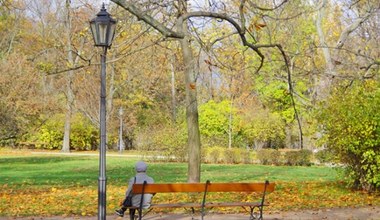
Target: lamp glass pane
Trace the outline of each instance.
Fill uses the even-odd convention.
[[[116,24],[112,23],[110,25],[110,30],[108,34],[109,34],[107,40],[108,40],[107,45],[110,46],[111,46],[112,42],[114,37]]]
[[[98,44],[98,39],[96,27],[96,23],[95,22],[91,22],[90,25],[91,30],[92,34],[95,44]]]
[[[99,44],[106,45],[107,41],[106,43],[107,28],[107,24],[105,23],[99,23]]]

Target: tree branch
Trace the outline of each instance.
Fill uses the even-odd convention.
[[[277,9],[283,5],[287,2],[288,2],[288,0],[284,0],[284,1],[279,4],[280,5],[275,6],[272,8],[265,8],[258,6],[258,5],[251,1],[249,1],[250,6],[260,10],[263,11],[272,11]]]
[[[349,35],[353,32],[363,23],[372,15],[372,11],[368,11],[364,16],[360,17],[343,31],[341,34],[339,39],[335,47],[339,49],[343,47]]]
[[[130,3],[125,0],[110,0],[113,2],[131,13],[136,16],[139,20],[143,20],[143,21],[151,26],[158,31],[163,35],[166,37],[177,38],[181,39],[185,37],[183,33],[179,33],[172,30],[162,24],[152,17],[147,14],[142,12],[141,10],[136,7],[131,3]]]
[[[53,72],[47,72],[47,75],[54,75],[62,73],[71,71],[81,69],[87,66],[89,66],[92,64],[90,63],[87,65],[82,65],[74,67],[61,70],[57,70]]]
[[[245,36],[245,32],[243,28],[233,19],[226,14],[210,12],[198,11],[194,12],[190,12],[183,15],[179,17],[177,22],[180,24],[184,22],[184,20],[185,20],[196,17],[209,17],[217,19],[221,19],[226,21],[230,23],[237,31],[242,41],[243,45],[248,47],[255,51],[259,56],[261,60],[258,69],[256,70],[256,74],[262,68],[264,61],[265,57],[264,56],[258,48],[258,47],[253,44],[248,42]]]

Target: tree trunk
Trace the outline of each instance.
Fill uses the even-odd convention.
[[[323,100],[329,95],[330,91],[330,86],[331,82],[330,77],[329,75],[333,75],[334,73],[334,67],[333,62],[331,56],[330,49],[329,49],[325,39],[325,35],[323,31],[322,22],[322,20],[325,14],[325,8],[327,4],[327,0],[322,0],[321,6],[318,6],[319,8],[316,18],[315,22],[318,35],[324,58],[326,67],[325,70],[326,75],[322,75],[320,79],[315,80],[316,83],[314,97],[315,100]]]
[[[70,70],[67,75],[66,78],[67,87],[66,96],[66,111],[65,115],[64,136],[63,141],[62,152],[70,152],[70,142],[71,124],[71,120],[73,109],[74,96],[72,87],[73,75],[73,70]],[[74,63],[71,44],[71,27],[70,6],[70,2],[66,1],[66,35],[68,56],[68,60],[70,67],[73,67]]]
[[[118,145],[120,154],[121,153],[125,150],[125,146],[123,138],[123,109],[121,106],[119,109],[119,138]]]
[[[71,124],[71,120],[73,108],[73,103],[74,97],[73,99],[73,94],[71,86],[71,77],[73,76],[68,76],[67,83],[67,96],[66,111],[65,116],[64,135],[62,150],[60,151],[65,152],[70,152],[70,142]],[[68,74],[71,75],[71,73]]]
[[[209,67],[209,73],[210,75],[209,78],[210,76],[209,81],[209,99],[212,100],[213,100],[214,96],[213,85],[213,71],[212,66],[211,64],[207,67]],[[210,54],[209,55],[210,51],[206,51],[208,52],[208,60],[211,62],[212,58]]]
[[[106,98],[107,102],[107,108],[106,108],[108,113],[107,114],[107,119],[110,118],[111,112],[112,114],[113,104],[113,98],[115,94],[116,90],[115,85],[115,64],[113,61],[109,67],[108,66],[109,70],[108,72],[109,78],[109,85],[108,94]],[[114,51],[114,53],[112,53],[112,60],[115,60],[117,52],[118,51]]]
[[[291,125],[287,124],[285,127],[285,148],[289,148],[289,149],[293,148],[292,135],[292,129]]]
[[[172,120],[174,124],[176,121],[176,98],[175,81],[175,67],[174,69],[175,58],[173,55],[172,58],[170,62],[171,72],[171,87],[172,105]]]
[[[233,128],[232,124],[233,120],[232,110],[234,101],[234,97],[231,93],[230,103],[231,101],[230,106],[229,116],[228,127],[228,149],[231,149],[232,147],[232,138]]]
[[[191,48],[189,36],[186,34],[185,38],[179,40],[181,46],[184,65],[185,82],[186,94],[186,116],[188,132],[188,148],[189,152],[188,161],[188,182],[200,182],[200,163],[201,165],[200,156],[200,137],[198,117],[197,92],[196,88],[195,73],[195,67],[193,55]],[[183,33],[187,32],[188,28],[187,21],[184,21],[182,25],[181,23],[179,28],[184,29]]]

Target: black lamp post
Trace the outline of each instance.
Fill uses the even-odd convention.
[[[111,45],[114,37],[116,24],[116,20],[114,20],[106,10],[103,2],[102,7],[96,18],[92,19],[90,22],[91,29],[95,44],[98,47],[102,47],[103,50],[101,56],[101,80],[100,103],[100,151],[99,168],[98,191],[98,220],[106,220],[106,56],[107,50]]]

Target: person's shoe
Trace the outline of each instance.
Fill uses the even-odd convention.
[[[117,210],[115,210],[115,214],[121,217],[125,216],[124,215],[124,211],[121,209]]]

